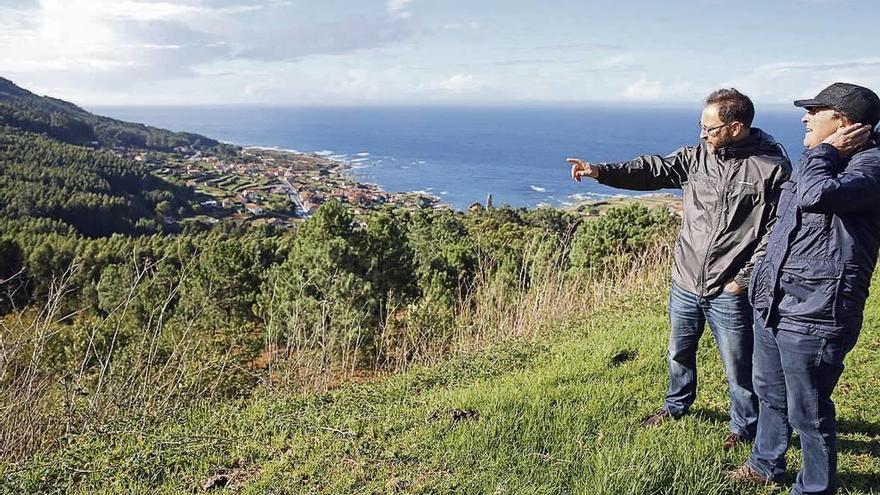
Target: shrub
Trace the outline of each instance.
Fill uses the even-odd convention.
[[[634,254],[644,251],[663,236],[670,236],[679,225],[679,220],[674,214],[666,210],[657,208],[649,208],[637,203],[634,203],[609,209],[597,219],[585,221],[576,232],[572,244],[570,258],[572,270],[600,267],[610,263],[631,260]]]

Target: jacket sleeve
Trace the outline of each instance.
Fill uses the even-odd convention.
[[[782,190],[781,186],[790,178],[791,172],[791,167],[790,162],[786,159],[781,167],[779,167],[771,183],[771,186],[765,199],[765,208],[762,217],[763,228],[761,236],[757,245],[751,257],[733,279],[741,289],[747,289],[752,271],[757,262],[765,255],[772,229],[777,220],[777,206]]]
[[[694,148],[684,147],[665,157],[654,155],[644,155],[627,162],[598,164],[599,172],[597,179],[599,183],[619,188],[644,191],[657,190],[665,188],[681,188],[683,183],[687,181],[689,165],[694,153]]]
[[[797,175],[797,200],[803,211],[829,214],[852,213],[880,208],[880,160],[870,154],[855,157],[841,170],[844,164],[836,149],[829,144],[822,144],[805,154],[800,164],[801,169]]]

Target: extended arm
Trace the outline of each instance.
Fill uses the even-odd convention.
[[[695,152],[694,148],[684,147],[665,157],[654,155],[644,155],[627,162],[598,164],[598,182],[614,187],[640,191],[656,190],[666,188],[681,188],[683,183],[687,181],[689,165]]]

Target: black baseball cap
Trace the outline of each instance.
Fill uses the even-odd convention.
[[[880,120],[880,99],[877,94],[865,87],[847,83],[836,82],[820,91],[815,98],[795,101],[793,105],[804,108],[819,107],[829,107],[839,112],[855,123],[868,124],[875,127]]]

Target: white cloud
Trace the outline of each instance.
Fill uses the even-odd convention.
[[[757,100],[771,102],[789,102],[795,99],[813,96],[821,89],[834,82],[840,81],[863,85],[873,89],[880,88],[880,58],[864,58],[831,62],[784,62],[762,65],[740,77],[727,81],[725,85],[736,87]]]
[[[127,45],[126,48],[136,48],[154,50],[178,50],[182,48],[182,45],[172,44],[161,45],[159,44],[146,44]]]
[[[0,0],[0,75],[36,91],[80,102],[200,102],[369,103],[437,101],[585,101],[689,102],[701,100],[712,88],[734,85],[759,101],[790,101],[794,97],[809,96],[834,80],[851,81],[880,89],[880,59],[867,50],[853,45],[853,60],[834,61],[806,59],[758,66],[754,59],[775,51],[772,39],[764,52],[723,60],[694,44],[683,50],[670,40],[660,45],[631,37],[617,44],[614,24],[600,25],[599,19],[572,19],[577,13],[516,5],[502,12],[485,3],[464,10],[443,1],[431,5],[431,17],[418,15],[427,4],[409,0],[15,0]],[[535,23],[531,11],[556,16],[556,21],[586,22],[592,28],[572,31],[555,22]],[[684,58],[693,62],[684,66],[676,63]],[[861,52],[870,58],[855,59]]]
[[[433,80],[421,85],[420,89],[428,93],[438,93],[446,95],[466,95],[476,93],[484,89],[485,85],[476,77],[472,74],[456,74],[449,77]]]
[[[210,39],[210,35],[187,26],[211,21],[241,10],[237,8],[214,9],[186,4],[163,2],[88,0],[40,0],[36,8],[30,11],[0,12],[0,25],[15,23],[18,29],[15,34],[0,39],[0,66],[13,72],[35,70],[43,74],[54,71],[69,71],[76,73],[93,70],[106,71],[118,68],[145,67],[144,73],[135,76],[142,77],[149,74],[148,68],[165,65],[157,74],[166,75],[171,72],[188,73],[187,59],[194,60],[208,55],[208,51],[193,44]],[[154,30],[148,34],[149,28],[163,26],[164,32]],[[174,61],[179,69],[175,71]]]
[[[289,62],[313,55],[351,53],[390,45],[414,34],[404,13],[409,2],[372,1],[390,10],[363,16],[348,9],[317,18],[306,14],[315,12],[309,5],[300,10],[296,3],[283,0],[235,0],[212,5],[206,0],[38,0],[29,8],[0,7],[0,65],[3,75],[35,89],[51,93],[56,90],[80,87],[83,95],[86,90],[125,93],[140,85],[200,76],[200,67],[216,63],[232,65],[241,60],[257,64]],[[250,84],[246,95],[262,93],[264,84]],[[68,93],[58,96],[77,97]]]
[[[368,91],[371,89],[373,78],[368,69],[362,68],[354,68],[349,70],[348,70],[344,78],[340,81],[343,88],[349,92],[358,93],[363,93]]]
[[[650,81],[643,75],[639,80],[632,83],[625,88],[622,96],[628,99],[643,100],[657,99],[663,94],[663,86],[661,82],[656,80]]]
[[[396,17],[403,18],[407,18],[411,16],[411,13],[406,8],[415,0],[388,0],[387,5],[387,9],[389,13]]]
[[[591,61],[591,68],[594,70],[611,70],[632,68],[639,58],[634,54],[629,52],[619,52],[614,54],[602,57],[594,57]]]
[[[671,82],[655,79],[648,79],[647,75],[642,75],[639,79],[628,84],[620,95],[624,100],[643,101],[680,101],[691,100],[700,98],[705,91],[689,83],[681,81]]]
[[[451,31],[479,31],[485,28],[485,26],[483,23],[475,21],[471,21],[469,22],[463,22],[445,23],[440,26],[441,29]]]

